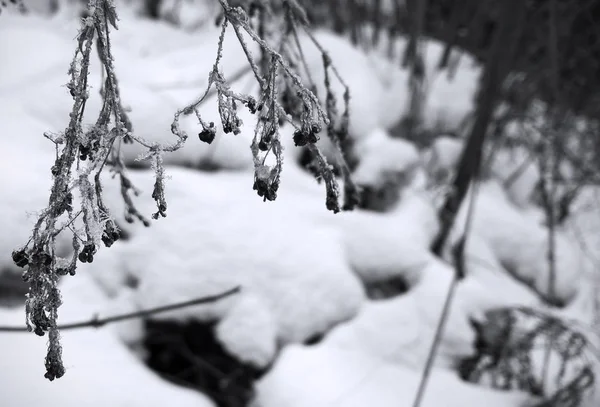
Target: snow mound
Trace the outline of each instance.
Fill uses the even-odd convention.
[[[61,332],[64,362],[67,372],[61,379],[51,382],[43,377],[46,340],[29,333],[7,333],[0,335],[0,344],[4,355],[0,360],[0,380],[3,388],[2,405],[8,407],[47,405],[70,407],[120,406],[135,407],[163,407],[172,403],[184,407],[210,407],[215,405],[200,393],[167,383],[153,373],[106,328],[88,328]],[[83,273],[74,277],[66,277],[61,286],[65,304],[59,309],[61,323],[91,319],[97,307],[102,307],[105,299],[94,283]],[[23,309],[13,310],[0,309],[0,324],[22,325],[24,318]]]
[[[213,305],[195,307],[158,316],[162,318],[210,320],[219,319],[224,326],[217,329],[231,351],[252,348],[256,357],[246,354],[238,355],[244,360],[250,359],[260,367],[267,361],[265,355],[272,355],[274,339],[282,343],[301,342],[355,315],[364,297],[363,288],[346,262],[342,241],[336,229],[321,222],[326,213],[320,194],[316,200],[314,193],[282,188],[276,203],[263,203],[251,188],[252,174],[224,173],[209,175],[172,167],[166,173],[171,177],[166,186],[169,217],[152,223],[150,229],[133,224],[131,240],[116,245],[106,252],[99,251],[89,271],[114,296],[123,285],[128,273],[135,275],[140,281],[136,303],[144,308],[220,293],[236,286],[242,286],[241,294]],[[153,181],[152,172],[131,172],[132,182],[144,192],[137,200],[143,214],[155,211],[150,195]],[[107,181],[105,190],[116,209],[121,203],[113,181]],[[232,328],[233,322],[225,322],[231,317],[237,322],[256,317],[258,319]],[[254,322],[265,325],[259,330]],[[275,326],[267,327],[271,318]],[[251,300],[246,295],[257,296]]]
[[[476,94],[482,70],[481,66],[467,53],[454,48],[450,54],[449,63],[449,69],[441,71],[438,67],[446,50],[446,45],[436,40],[427,39],[422,41],[423,59],[425,70],[423,110],[423,125],[425,130],[457,131],[474,109],[474,98]],[[377,47],[379,55],[388,55],[390,47],[394,50],[393,66],[401,66],[408,43],[408,38],[402,37],[390,40],[381,41]],[[408,70],[402,70],[405,79],[403,83],[407,101],[409,93]],[[403,114],[408,113],[408,102],[403,105]]]
[[[434,180],[441,183],[449,181],[450,174],[455,171],[464,147],[464,142],[459,139],[447,136],[439,136],[433,143],[423,154],[423,158],[427,171]]]
[[[409,405],[413,402],[419,382],[419,373],[408,368],[388,363],[359,352],[342,349],[331,346],[320,345],[313,347],[290,346],[285,349],[274,368],[258,384],[257,404],[266,407],[318,407],[333,406],[354,407],[370,405],[381,407],[404,405]],[[455,407],[486,405],[486,406],[511,407],[524,406],[529,397],[521,393],[496,391],[464,383],[453,373],[440,369],[434,369],[422,405],[426,407]]]
[[[432,257],[429,262],[406,279],[411,287],[407,293],[392,299],[366,302],[357,317],[333,329],[322,343],[345,349],[363,352],[387,362],[419,369],[423,367],[434,337],[454,271],[450,265]],[[537,296],[530,291],[514,282],[505,274],[496,273],[486,270],[475,270],[472,266],[464,279],[458,283],[436,362],[438,366],[453,367],[463,358],[471,355],[474,350],[475,333],[471,328],[470,319],[480,319],[485,312],[498,306],[530,304],[540,303]]]
[[[556,236],[555,264],[556,276],[554,287],[550,288],[550,270],[547,260],[548,246],[548,229],[539,223],[537,219],[522,212],[511,203],[501,185],[496,180],[480,183],[477,189],[471,232],[485,240],[500,262],[515,278],[528,285],[545,298],[560,304],[566,304],[575,298],[581,286],[582,260],[577,252],[575,244],[559,231]],[[464,201],[455,223],[451,240],[455,242],[463,234],[473,188]]]
[[[391,211],[386,213],[358,210],[337,214],[335,220],[341,229],[346,250],[346,256],[353,269],[366,281],[379,281],[399,276],[403,276],[409,279],[413,279],[415,274],[434,256],[429,252],[429,246],[438,229],[438,223],[435,210],[425,194],[418,192],[406,191],[396,206]]]
[[[382,184],[388,176],[411,178],[412,173],[420,164],[420,158],[418,150],[412,143],[398,138],[394,139],[390,135],[386,130],[379,128],[371,132],[368,136],[357,143],[355,148],[359,159],[359,163],[357,167],[353,172],[353,180],[359,185],[373,185]]]
[[[182,28],[192,30],[213,22],[216,18],[218,13],[221,9],[220,4],[211,1],[203,0],[186,0],[182,1],[172,0],[165,0],[160,3],[159,8],[159,16],[164,19],[173,23]]]

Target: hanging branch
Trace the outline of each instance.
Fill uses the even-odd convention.
[[[300,77],[284,57],[253,29],[249,16],[243,8],[230,6],[227,0],[218,0],[223,12],[221,34],[215,63],[210,73],[206,91],[199,99],[175,113],[171,131],[176,137],[173,143],[164,144],[152,142],[135,133],[122,103],[111,44],[111,31],[117,29],[118,18],[114,0],[88,0],[86,17],[82,19],[74,56],[69,71],[71,79],[66,87],[74,100],[67,128],[57,137],[46,137],[56,144],[56,160],[51,170],[53,182],[47,208],[41,211],[29,240],[12,253],[14,264],[25,269],[23,277],[30,286],[25,305],[27,329],[40,336],[49,335],[45,377],[51,381],[65,374],[57,322],[58,310],[62,303],[58,282],[60,276],[75,274],[79,262],[90,264],[101,245],[109,247],[119,238],[118,228],[103,200],[101,173],[107,169],[119,175],[127,222],[139,220],[147,227],[151,222],[136,209],[131,194],[137,195],[137,190],[127,175],[120,148],[122,143],[137,143],[148,149],[141,159],[150,159],[155,173],[155,181],[152,194],[157,210],[151,218],[167,217],[167,207],[163,153],[172,152],[182,147],[189,136],[179,126],[179,116],[195,113],[202,128],[198,136],[200,140],[209,143],[215,138],[216,130],[214,122],[202,120],[197,109],[214,87],[217,95],[218,110],[224,133],[239,134],[242,123],[236,111],[242,105],[259,117],[251,150],[255,163],[255,189],[262,198],[272,200],[276,198],[283,161],[282,148],[278,132],[280,118],[291,123],[313,150],[317,150],[315,133],[331,123],[330,110],[322,106],[317,98],[303,83]],[[233,92],[220,67],[225,31],[229,26],[233,29],[246,56],[250,68],[261,88],[259,98]],[[88,78],[94,44],[97,49],[102,68],[101,109],[94,125],[86,128],[84,118],[89,92]],[[326,207],[333,212],[354,208],[355,202],[349,199],[342,209],[339,203],[339,188],[332,169],[323,155],[319,154],[320,170],[326,181]],[[280,76],[284,76],[294,85],[295,96],[304,107],[301,117],[291,117],[278,100]],[[295,0],[282,0],[285,20],[304,27],[308,24],[305,13]],[[244,39],[244,34],[260,47],[268,61],[268,72],[260,72]],[[67,258],[60,257],[56,250],[58,235],[72,232],[72,254]],[[278,162],[272,167],[263,164],[267,154],[274,154]],[[80,207],[74,208],[74,192],[81,196]],[[282,18],[275,18],[274,24],[281,23]],[[345,95],[344,100],[347,108],[349,96]]]

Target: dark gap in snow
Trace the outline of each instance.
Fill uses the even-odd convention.
[[[203,172],[207,172],[212,173],[224,170],[225,168],[217,163],[212,161],[213,160],[203,160],[197,165],[196,169]]]
[[[124,162],[126,166],[129,170],[144,170],[150,168],[151,166],[150,162],[147,160],[124,160]]]
[[[398,202],[400,198],[401,192],[399,188],[395,188],[388,185],[379,186],[361,185],[360,201],[359,208],[362,209],[382,213],[390,211]]]
[[[309,346],[318,345],[324,339],[325,335],[325,333],[319,333],[310,337],[303,342],[304,345]]]
[[[130,273],[127,273],[125,277],[125,285],[129,288],[134,289],[134,290],[138,288],[140,284],[140,280],[137,276]]]
[[[266,371],[242,362],[232,355],[217,341],[215,333],[216,322],[199,322],[193,321],[185,322],[146,320],[144,345],[148,353],[146,362],[149,367],[166,379],[176,384],[194,389],[208,396],[220,407],[245,407],[249,405],[255,395],[254,384]]]
[[[365,290],[368,298],[372,300],[382,300],[391,298],[407,293],[410,287],[408,283],[404,277],[400,276],[395,276],[395,277],[380,281],[364,282]]]

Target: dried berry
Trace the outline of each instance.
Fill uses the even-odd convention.
[[[78,258],[82,263],[84,263],[88,262],[88,256],[86,252],[83,251],[79,253]]]
[[[259,150],[264,151],[268,151],[269,149],[269,144],[262,139],[259,142],[258,146]]]
[[[84,146],[80,146],[79,150],[80,156],[79,155],[80,160],[85,161],[88,157],[89,155],[91,159],[89,148]]]
[[[254,183],[253,190],[256,190],[259,196],[264,198],[264,200],[274,201],[277,196],[277,192],[279,185],[277,182],[269,182],[268,180],[257,178]]]
[[[120,236],[119,232],[114,228],[112,224],[108,223],[107,223],[105,227],[105,229],[102,236],[102,240],[105,246],[108,247],[112,246],[112,244],[118,240],[119,240]]]
[[[211,144],[214,140],[216,135],[216,131],[212,128],[204,128],[198,135],[200,140],[208,144]]]
[[[81,252],[79,253],[78,258],[81,262],[86,263],[92,263],[93,261],[93,254],[95,253],[96,249],[95,245],[92,243],[90,244],[86,244]]]
[[[296,130],[294,133],[293,138],[295,146],[300,147],[306,146],[308,142],[308,140],[305,134],[302,130]]]
[[[257,106],[256,101],[253,97],[250,97],[248,100],[246,105],[250,112],[250,113],[255,114],[257,110]]]
[[[23,250],[13,251],[12,253],[12,257],[13,261],[17,266],[22,268],[29,264],[29,259],[24,249]]]

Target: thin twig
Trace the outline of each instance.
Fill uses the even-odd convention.
[[[119,322],[130,319],[143,318],[153,315],[166,312],[203,304],[216,302],[222,299],[241,292],[241,287],[237,286],[219,294],[197,298],[192,300],[176,303],[138,311],[120,314],[104,318],[99,318],[95,316],[89,320],[65,324],[56,326],[60,330],[66,330],[79,329],[89,327],[99,328],[111,323]],[[14,333],[21,332],[29,332],[26,326],[0,326],[0,332]]]
[[[462,153],[453,185],[454,189],[443,206],[439,214],[441,229],[434,242],[432,251],[440,257],[452,229],[459,210],[473,180],[479,176],[486,133],[496,105],[501,87],[507,74],[511,70],[520,34],[524,25],[524,9],[521,0],[512,0],[505,3],[500,21],[500,26],[495,33],[490,56],[486,63],[475,121],[469,138]],[[419,385],[413,407],[420,407],[434,363],[456,287],[459,280],[464,277],[464,249],[466,241],[466,234],[471,224],[472,213],[475,196],[475,183],[473,186],[471,200],[465,232],[455,249],[456,269],[446,299],[444,307]],[[517,23],[515,27],[511,22]]]

